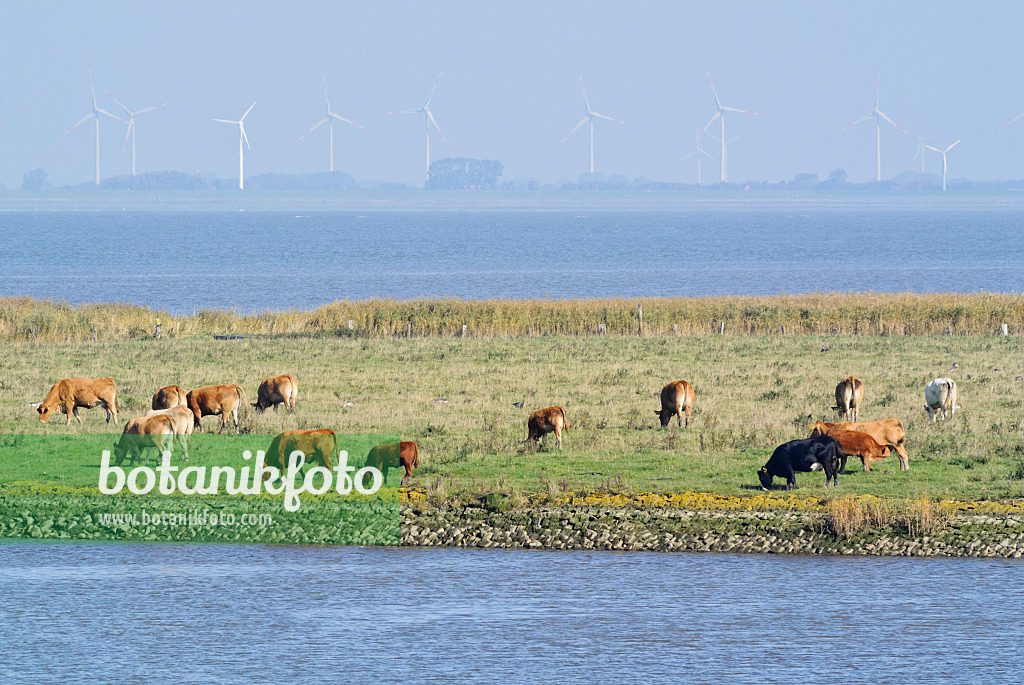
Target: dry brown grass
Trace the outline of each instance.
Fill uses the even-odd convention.
[[[931,534],[946,527],[952,514],[927,498],[909,502],[848,495],[830,500],[826,504],[825,528],[837,537],[848,538],[872,530],[894,529],[911,537]]]

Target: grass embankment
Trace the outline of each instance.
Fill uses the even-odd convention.
[[[185,317],[125,304],[70,305],[26,298],[0,298],[0,341],[70,342],[111,341],[152,337],[158,317],[165,337],[183,337],[233,333],[259,335],[346,335],[389,338],[407,336],[411,324],[412,337],[460,337],[464,324],[469,337],[501,337],[554,334],[576,336],[596,335],[602,323],[608,335],[635,335],[638,329],[638,304],[643,306],[644,332],[649,335],[668,335],[675,331],[682,336],[718,333],[723,322],[727,334],[770,334],[937,335],[993,335],[1006,323],[1015,334],[1024,326],[1024,297],[1012,294],[820,294],[742,297],[557,300],[384,300],[340,301],[309,311],[282,311],[244,315],[222,310],[204,310]]]
[[[172,382],[187,388],[213,383],[240,383],[253,399],[261,378],[288,371],[299,379],[297,413],[248,414],[243,430],[264,435],[295,428],[331,427],[340,432],[394,434],[420,443],[421,465],[414,483],[438,502],[465,493],[655,493],[708,492],[732,498],[760,493],[754,473],[779,443],[806,435],[814,418],[832,418],[836,381],[854,373],[866,382],[862,420],[896,416],[906,425],[911,470],[901,474],[894,459],[876,463],[873,473],[860,472],[855,461],[837,489],[824,490],[822,474],[798,474],[801,495],[865,494],[900,499],[1006,499],[1024,496],[1024,342],[1020,337],[872,336],[777,336],[551,337],[488,339],[367,339],[291,337],[220,341],[200,336],[93,343],[17,343],[0,346],[0,427],[13,433],[119,432],[121,427],[105,425],[102,410],[82,411],[85,426],[65,427],[59,415],[43,426],[27,403],[40,400],[55,380],[72,376],[114,377],[119,385],[123,420],[146,412],[154,389]],[[521,445],[529,410],[555,404],[566,406],[569,428],[563,450],[538,450]],[[658,395],[665,381],[687,378],[697,388],[696,410],[689,430],[657,428]],[[952,422],[931,424],[922,409],[925,382],[947,373],[959,382],[961,410]],[[25,464],[19,479],[48,481],[43,465]],[[68,485],[94,485],[85,474],[60,481]]]

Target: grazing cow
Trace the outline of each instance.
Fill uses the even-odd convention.
[[[187,406],[181,405],[167,409],[159,410],[150,410],[146,415],[147,417],[162,415],[167,416],[171,419],[174,430],[175,437],[182,449],[184,462],[189,459],[190,440],[194,430],[194,417],[191,411]]]
[[[568,430],[564,408],[560,406],[553,406],[533,412],[528,419],[528,437],[522,442],[538,441],[548,433],[555,432],[556,447],[561,448],[561,442],[562,432]]]
[[[695,395],[693,388],[687,381],[679,380],[665,384],[661,392],[661,410],[654,412],[660,417],[661,427],[666,427],[673,416],[677,417],[679,427],[683,428],[683,417],[685,412],[685,425],[688,429],[689,419],[694,405]]]
[[[330,429],[314,429],[310,430],[297,430],[284,432],[274,437],[266,453],[264,465],[278,468],[282,475],[291,455],[294,451],[301,451],[305,456],[306,463],[318,463],[328,469],[333,469],[333,458],[338,450],[336,433]],[[264,471],[263,480],[268,480],[271,475]]]
[[[888,457],[891,452],[889,445],[882,446],[875,439],[865,432],[837,429],[819,428],[823,423],[819,421],[814,430],[812,436],[825,434],[835,439],[839,447],[840,463],[839,474],[845,474],[847,458],[852,456],[861,458],[864,472],[869,472],[871,462]]]
[[[944,419],[952,419],[956,409],[962,408],[956,404],[958,394],[956,382],[949,378],[936,378],[927,384],[925,391],[926,404],[925,409],[931,418],[933,423],[937,420],[940,410]]]
[[[53,412],[58,411],[67,415],[67,425],[70,425],[72,414],[79,423],[83,423],[78,412],[79,407],[90,408],[101,406],[106,410],[106,423],[110,422],[112,418],[116,424],[119,409],[117,398],[117,390],[115,382],[109,378],[96,379],[86,378],[62,379],[54,384],[43,401],[29,404],[38,411],[40,422],[45,422]]]
[[[770,490],[774,476],[786,478],[787,489],[796,489],[795,471],[810,472],[820,467],[825,471],[827,488],[830,481],[836,485],[839,459],[839,450],[836,441],[828,436],[817,436],[809,438],[796,440],[785,443],[777,447],[766,464],[757,473],[763,489]]]
[[[294,412],[294,407],[297,396],[297,381],[290,373],[264,379],[258,389],[257,402],[251,405],[258,411],[262,412],[272,405],[276,413],[279,404],[284,404],[290,413]]]
[[[155,448],[159,456],[164,451],[172,451],[175,434],[174,427],[171,417],[163,415],[134,418],[127,423],[121,436],[114,448],[115,464],[119,466],[122,462],[126,454],[131,453],[131,465],[136,464],[136,459],[141,453],[144,459],[148,458],[149,449]]]
[[[240,425],[238,414],[239,406],[245,411],[246,407],[246,397],[243,389],[237,385],[218,385],[214,386],[206,386],[191,390],[186,396],[186,403],[194,417],[194,426],[196,430],[202,431],[201,418],[207,415],[221,415],[221,427],[219,432],[223,433],[227,425],[227,416],[231,415],[237,432]]]
[[[901,470],[905,471],[909,469],[908,456],[905,447],[905,433],[902,423],[899,419],[891,417],[883,420],[867,422],[837,422],[827,423],[820,420],[811,427],[811,436],[823,435],[833,430],[840,430],[860,432],[871,436],[879,445],[888,447],[897,453]]]
[[[365,464],[366,467],[372,467],[378,469],[382,474],[384,483],[387,483],[388,469],[393,468],[404,468],[405,473],[400,485],[405,486],[411,479],[413,469],[418,467],[418,447],[416,443],[411,441],[401,441],[403,442],[390,443],[373,447],[368,454]]]
[[[163,410],[178,406],[186,406],[186,392],[180,387],[176,385],[169,385],[161,388],[154,393],[152,400],[152,410]]]
[[[836,387],[835,393],[836,405],[834,409],[840,413],[840,419],[857,421],[859,407],[862,403],[864,392],[863,382],[858,378],[851,376],[842,380]]]

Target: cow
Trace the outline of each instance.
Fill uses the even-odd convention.
[[[927,384],[925,391],[926,404],[925,408],[933,423],[937,420],[940,411],[944,420],[952,419],[956,409],[962,408],[956,404],[958,394],[956,382],[949,378],[936,378]]]
[[[168,409],[156,410],[150,410],[146,415],[147,417],[161,415],[167,416],[171,419],[176,439],[181,447],[184,461],[189,460],[189,453],[191,437],[194,430],[194,417],[190,409],[184,405],[179,405]]]
[[[285,374],[274,377],[270,377],[263,380],[258,389],[257,402],[251,405],[260,413],[272,405],[276,413],[279,404],[284,404],[290,413],[294,413],[294,407],[297,396],[297,383],[295,377],[289,374]]]
[[[243,389],[237,385],[217,385],[197,388],[189,391],[186,397],[186,403],[194,418],[194,428],[201,432],[202,428],[201,418],[207,415],[221,415],[221,434],[227,426],[227,416],[231,415],[237,432],[240,425],[238,414],[239,406],[245,411],[246,407],[246,397]]]
[[[143,459],[148,458],[149,449],[155,448],[158,454],[172,450],[175,434],[173,422],[169,416],[161,415],[136,418],[131,420],[127,423],[119,440],[114,446],[115,464],[119,466],[122,462],[126,454],[131,453],[131,465],[136,464],[136,459],[141,453]]]
[[[186,406],[186,393],[180,386],[174,385],[169,385],[161,388],[154,393],[152,400],[152,410],[163,410],[178,406]]]
[[[683,427],[683,417],[685,412],[685,425],[688,429],[689,419],[694,405],[695,395],[693,387],[686,381],[678,380],[666,384],[661,391],[661,411],[654,411],[660,418],[661,426],[666,428],[673,416],[677,417],[679,428]]]
[[[796,489],[795,472],[810,472],[822,467],[826,476],[826,488],[830,482],[838,486],[837,476],[839,457],[839,449],[835,440],[828,436],[817,436],[809,438],[795,440],[782,444],[776,448],[766,464],[757,472],[763,490],[770,490],[774,476],[786,478],[787,489]]]
[[[905,433],[902,423],[899,419],[893,417],[882,420],[867,422],[839,422],[827,423],[820,420],[810,427],[812,436],[825,434],[834,429],[860,432],[870,435],[880,446],[887,446],[897,453],[901,470],[905,471],[909,469],[908,456],[905,447]]]
[[[528,417],[528,437],[522,442],[538,441],[548,433],[554,432],[556,440],[556,447],[561,448],[561,442],[562,432],[568,430],[564,407],[558,406],[553,406],[535,411]]]
[[[383,482],[386,483],[389,468],[404,468],[405,473],[400,485],[405,486],[411,479],[413,469],[418,467],[418,447],[416,443],[411,441],[403,441],[375,446],[369,452],[365,463],[365,467],[373,467],[380,471],[383,477]]]
[[[827,435],[835,439],[839,447],[840,463],[839,474],[845,474],[847,458],[852,456],[861,458],[864,472],[869,472],[871,462],[888,457],[891,452],[889,445],[882,446],[875,439],[865,432],[846,430],[836,428],[828,429],[820,420],[812,433],[812,437],[816,435]]]
[[[90,408],[101,406],[106,410],[106,422],[109,423],[112,418],[116,424],[119,409],[116,384],[111,378],[92,379],[88,378],[75,378],[71,379],[63,379],[54,384],[42,402],[29,404],[38,411],[40,422],[45,422],[52,413],[59,411],[67,416],[67,425],[70,425],[72,415],[81,425],[82,421],[78,412],[79,407]]]
[[[304,454],[306,463],[318,463],[329,470],[333,468],[333,458],[338,450],[336,433],[330,429],[314,429],[310,430],[298,430],[283,432],[274,437],[266,453],[264,464],[279,469],[282,476],[286,467],[290,462],[290,455],[296,451],[300,451]],[[270,473],[264,472],[262,477],[264,481],[270,479]]]
[[[851,376],[840,381],[835,390],[836,405],[833,409],[840,413],[840,419],[857,421],[859,407],[862,403],[864,392],[863,382],[858,378]]]

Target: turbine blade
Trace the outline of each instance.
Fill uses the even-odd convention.
[[[763,116],[763,114],[748,110],[745,110],[729,107],[724,106],[720,109],[727,111],[746,114],[750,114],[758,116]]]
[[[876,85],[876,94],[875,109],[877,112],[879,103],[880,89],[880,68],[878,74]]]
[[[128,121],[118,116],[112,114],[105,110],[101,108],[96,108],[96,111],[110,117],[127,124]]]
[[[417,109],[412,109],[402,110],[387,112],[386,114],[390,115],[399,114],[420,114],[425,111],[421,108]]]
[[[721,116],[721,112],[717,111],[711,118],[707,123],[701,130],[699,135],[704,135],[708,130],[711,124]]]
[[[325,70],[322,74],[323,84],[325,95],[325,99],[327,110],[329,113],[330,111],[329,98],[327,86],[326,81]]]
[[[134,124],[129,122],[127,129],[125,138],[123,143],[122,150],[122,156],[125,153],[128,140],[129,140]]]
[[[300,142],[303,139],[323,124],[328,122],[328,119],[325,117],[319,121],[310,129],[299,138]]]
[[[600,118],[622,124],[629,125],[627,122],[620,120],[601,114],[594,112],[590,112],[591,116]]]
[[[875,115],[869,114],[849,124],[841,129],[839,130],[845,130],[864,122],[869,120]]]
[[[909,133],[897,124],[890,118],[887,115],[880,111],[877,112],[877,115],[884,119],[889,123],[905,134],[909,136]]]
[[[449,144],[443,133],[439,127],[433,115],[429,110],[425,113],[429,120],[434,126],[438,133],[447,144]]]
[[[706,67],[706,73],[709,84],[711,86],[716,103],[716,106],[718,109],[722,109],[722,107],[716,90],[711,79],[710,74],[708,69]]]
[[[71,127],[64,132],[61,137],[67,136],[66,135],[86,121],[97,115],[94,112],[87,115],[77,122]]]
[[[219,119],[214,118],[213,121],[218,122],[233,124],[239,124],[240,122],[238,121]]]
[[[365,130],[365,127],[332,112],[330,116],[343,122]]]
[[[168,101],[159,105],[140,110],[134,113],[136,116],[141,113],[145,113],[146,112],[155,110],[166,106],[170,104]]]
[[[106,89],[104,87],[103,91],[120,107],[124,112],[130,116],[134,115],[128,108],[115,97]]]
[[[717,159],[704,150],[703,149],[699,149],[698,151],[705,156],[712,160]]]
[[[692,157],[696,154],[697,154],[696,151],[693,151],[683,157],[676,160],[675,159],[676,164],[684,161]]]
[[[583,94],[585,100],[585,104],[588,114],[592,114],[592,111],[589,105],[589,101],[586,93],[581,74],[579,78],[581,90]]]
[[[94,110],[97,109],[96,97],[95,92],[94,81],[90,65],[89,70],[90,87],[91,89],[93,106]]]
[[[425,105],[424,104],[424,108],[428,107],[437,88],[441,77],[443,73],[443,68],[440,73],[439,73],[431,90]]]
[[[254,107],[257,101],[254,100],[252,104],[241,118],[239,121],[240,124],[252,110]]]
[[[928,149],[932,150],[941,154],[943,151],[937,148],[930,145],[925,144],[924,147]]]
[[[1002,127],[1002,131],[1006,129],[1024,116],[1024,112],[1022,112],[1009,121],[1009,122]]]
[[[590,116],[586,116],[560,141],[560,145],[561,144],[567,141],[576,131],[590,120]]]
[[[958,140],[946,148],[945,152],[948,152],[961,142],[962,141],[958,139]]]
[[[245,141],[247,148],[251,150],[251,147],[247,138],[244,128],[244,124],[239,121],[240,130],[242,139]]]

